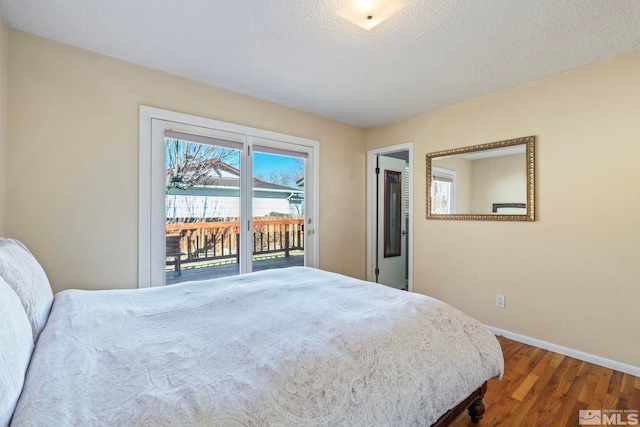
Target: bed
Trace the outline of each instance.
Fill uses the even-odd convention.
[[[25,247],[12,239],[1,239],[0,250],[0,297],[6,321],[0,328],[1,338],[10,344],[0,348],[0,375],[10,379],[1,383],[0,425],[23,426],[169,426],[176,425],[229,426],[347,426],[445,425],[457,412],[448,411],[469,406],[475,422],[483,416],[481,399],[488,379],[503,375],[503,356],[496,338],[481,323],[436,299],[315,269],[300,267],[265,271],[233,277],[147,289],[96,291],[68,290],[59,293],[47,304],[47,291],[27,289],[47,277]],[[11,269],[17,258],[28,258],[26,279]]]

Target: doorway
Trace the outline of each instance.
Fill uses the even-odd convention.
[[[413,223],[413,143],[406,143],[368,151],[367,166],[367,280],[397,288],[412,291],[413,287],[412,273]]]

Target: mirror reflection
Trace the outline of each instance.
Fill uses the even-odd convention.
[[[534,217],[534,207],[533,186],[534,136],[427,154],[427,186],[428,190],[427,207],[427,219],[509,220],[514,221],[532,221]]]

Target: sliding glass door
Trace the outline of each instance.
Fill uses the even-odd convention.
[[[313,194],[314,190],[313,162],[315,146],[268,138],[218,128],[189,125],[175,121],[152,119],[151,124],[151,180],[149,285],[154,286],[221,277],[266,269],[300,265],[314,266],[317,260],[315,254]]]

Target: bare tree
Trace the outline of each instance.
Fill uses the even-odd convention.
[[[221,163],[226,162],[237,156],[237,150],[210,145],[189,142],[178,140],[168,139],[166,147],[166,187],[167,191],[173,188],[183,190],[193,187],[205,177],[211,174]]]
[[[304,177],[304,160],[301,158],[292,158],[294,165],[287,170],[272,170],[268,175],[265,173],[260,173],[256,175],[256,178],[262,181],[294,188],[298,186],[297,181]]]

